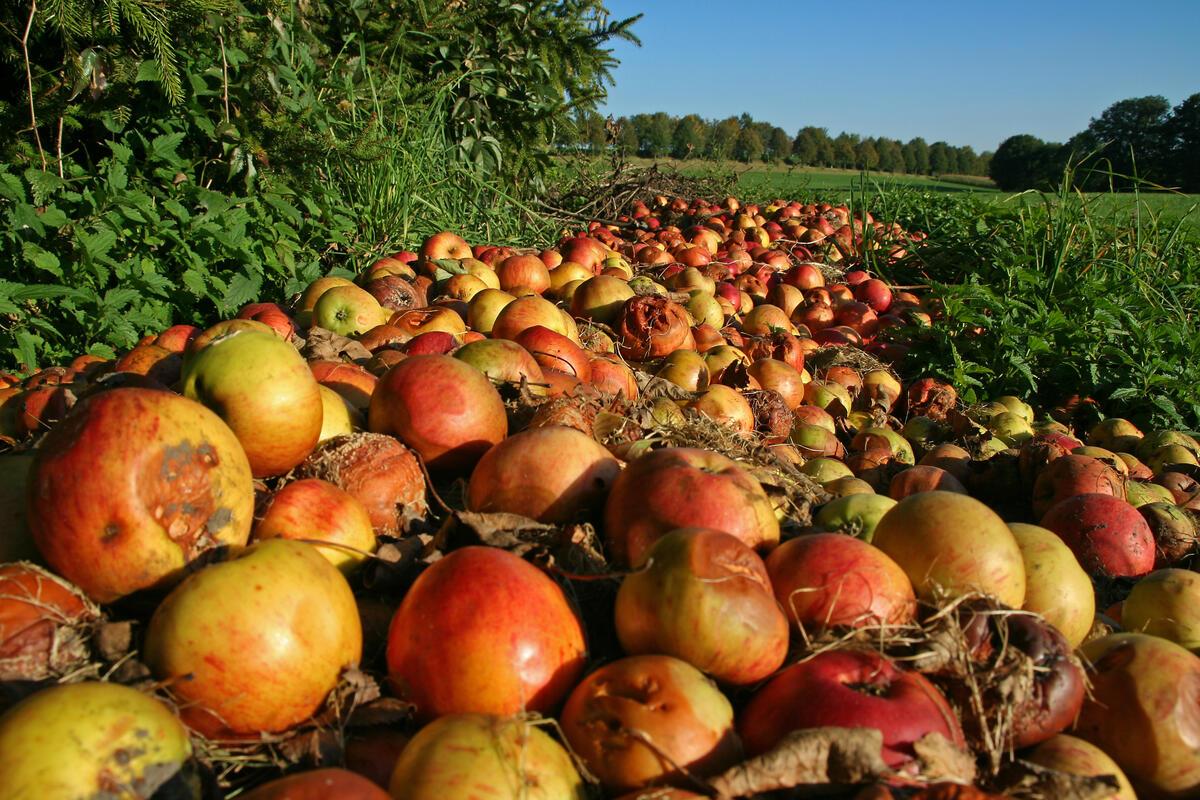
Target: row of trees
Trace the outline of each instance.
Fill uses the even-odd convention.
[[[776,125],[752,119],[748,114],[711,121],[694,114],[677,117],[658,112],[606,120],[595,113],[581,114],[572,128],[563,129],[560,146],[584,148],[596,154],[614,147],[626,153],[652,158],[671,157],[680,159],[733,160],[744,162],[784,162],[796,165],[878,170],[893,173],[986,175],[991,153],[977,154],[970,146],[956,147],[942,141],[930,144],[918,136],[906,142],[885,137],[864,137],[847,131],[831,137],[825,128],[806,126],[793,135]]]
[[[1067,166],[1074,165],[1074,183],[1084,190],[1127,189],[1140,182],[1178,189],[1193,193],[1200,192],[1200,93],[1196,93],[1173,108],[1163,96],[1149,96],[1118,101],[1092,120],[1087,128],[1064,143],[1046,142],[1027,133],[1009,137],[998,148],[990,164],[989,174],[1003,190],[1049,189],[1060,182]]]

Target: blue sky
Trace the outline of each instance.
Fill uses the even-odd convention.
[[[1012,134],[1029,133],[1051,141],[1065,141],[1112,103],[1128,97],[1162,94],[1174,105],[1200,89],[1200,0],[1149,0],[1143,3],[1064,0],[980,2],[804,2],[645,0],[608,0],[606,6],[615,17],[646,14],[634,27],[643,47],[618,43],[613,53],[622,60],[604,112],[617,116],[656,111],[721,118],[745,112],[795,133],[804,124],[904,140],[917,136],[990,151]]]

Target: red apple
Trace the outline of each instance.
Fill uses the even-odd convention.
[[[460,259],[472,257],[473,253],[467,242],[461,237],[453,233],[444,231],[432,235],[424,241],[419,250],[419,258],[424,259]]]
[[[788,648],[788,624],[776,601],[763,560],[741,541],[727,533],[701,528],[683,528],[667,534],[652,545],[644,568],[625,577],[617,596],[615,615],[617,633],[623,649],[630,654],[656,653],[676,656],[722,682],[738,685],[752,684],[767,677],[782,664]]]
[[[882,756],[890,767],[903,768],[915,759],[914,743],[927,734],[937,733],[963,748],[965,740],[955,713],[941,693],[921,674],[901,670],[884,656],[872,651],[828,650],[782,671],[753,696],[739,719],[738,728],[750,756],[767,752],[792,730],[830,726],[875,728],[883,734]]]
[[[273,780],[241,795],[242,800],[324,800],[331,797],[340,800],[391,800],[389,794],[366,778],[344,769],[333,767],[327,767],[321,769],[307,770]]]
[[[606,505],[604,531],[610,557],[618,564],[641,565],[651,544],[667,532],[680,527],[709,527],[732,534],[753,548],[770,547],[779,540],[779,526],[769,498],[756,479],[727,457],[711,451],[689,448],[665,448],[642,456],[631,462],[614,483]]]
[[[471,467],[486,450],[503,439],[507,433],[507,417],[502,399],[485,375],[464,361],[442,355],[411,356],[392,368],[380,381],[371,401],[368,424],[373,432],[394,434],[419,454],[431,469],[446,472],[462,471]]]
[[[278,538],[306,541],[315,546],[318,552],[344,573],[349,573],[362,564],[375,551],[376,539],[370,516],[364,506],[353,496],[327,481],[311,478],[291,481],[272,494],[258,514],[252,532],[252,538],[257,541]],[[331,546],[321,546],[316,542],[326,542]]]
[[[387,654],[388,676],[400,696],[414,704],[420,717],[428,719],[446,714],[477,712],[506,715],[529,711],[547,713],[558,705],[574,685],[583,668],[586,656],[582,626],[559,587],[537,568],[506,551],[490,547],[471,546],[455,550],[424,571],[402,600],[389,629]]]
[[[547,426],[521,432],[507,438],[485,453],[472,472],[466,497],[468,508],[474,511],[514,513],[549,523],[563,523],[589,516],[602,505],[610,487],[620,470],[619,462],[606,449],[592,438],[572,428],[560,426]]]
[[[591,361],[586,351],[567,337],[555,331],[540,325],[535,325],[524,330],[513,340],[528,351],[543,370],[554,370],[571,375],[586,383],[591,380]]]
[[[775,549],[768,558],[766,564],[775,594],[793,625],[815,633],[826,627],[852,627],[908,624],[915,618],[916,600],[911,582],[900,566],[877,548],[859,538],[838,533],[820,533],[793,538]]]
[[[1138,577],[1153,571],[1155,559],[1155,541],[1148,525],[1137,509],[1122,499],[1105,494],[1080,494],[1068,498],[1052,507],[1041,520],[1040,525],[1060,536],[1089,574],[1113,577]]]

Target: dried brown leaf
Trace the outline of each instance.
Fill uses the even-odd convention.
[[[710,782],[719,798],[738,798],[810,784],[858,784],[868,782],[890,772],[882,757],[882,733],[876,729],[827,727],[795,731],[789,734],[771,751],[731,768]]]
[[[1082,776],[1051,769],[1022,760],[1017,760],[1008,765],[998,778],[996,784],[1007,796],[1021,800],[1106,800],[1114,796],[1119,788],[1117,777],[1111,775],[1093,776]]]
[[[947,780],[971,785],[976,775],[976,766],[974,756],[968,751],[956,745],[940,733],[932,732],[921,737],[913,744],[922,777],[931,780]]]
[[[358,341],[337,334],[332,331],[318,327],[311,327],[308,332],[301,352],[307,360],[350,361],[364,361],[371,358],[371,352]]]

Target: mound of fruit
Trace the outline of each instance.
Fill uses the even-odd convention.
[[[1040,412],[1016,396],[967,407],[949,383],[905,373],[906,340],[939,320],[938,300],[888,286],[862,265],[901,258],[925,237],[830,205],[779,201],[763,206],[653,198],[613,225],[592,224],[544,250],[475,245],[448,231],[374,263],[357,278],[319,278],[288,307],[259,302],[205,329],[177,324],[110,362],[91,357],[0,381],[0,387],[0,797],[391,798],[676,798],[699,797],[991,798],[1176,798],[1200,796],[1200,578],[1194,570],[1200,443],[1185,431],[1145,431],[1082,400]]]

